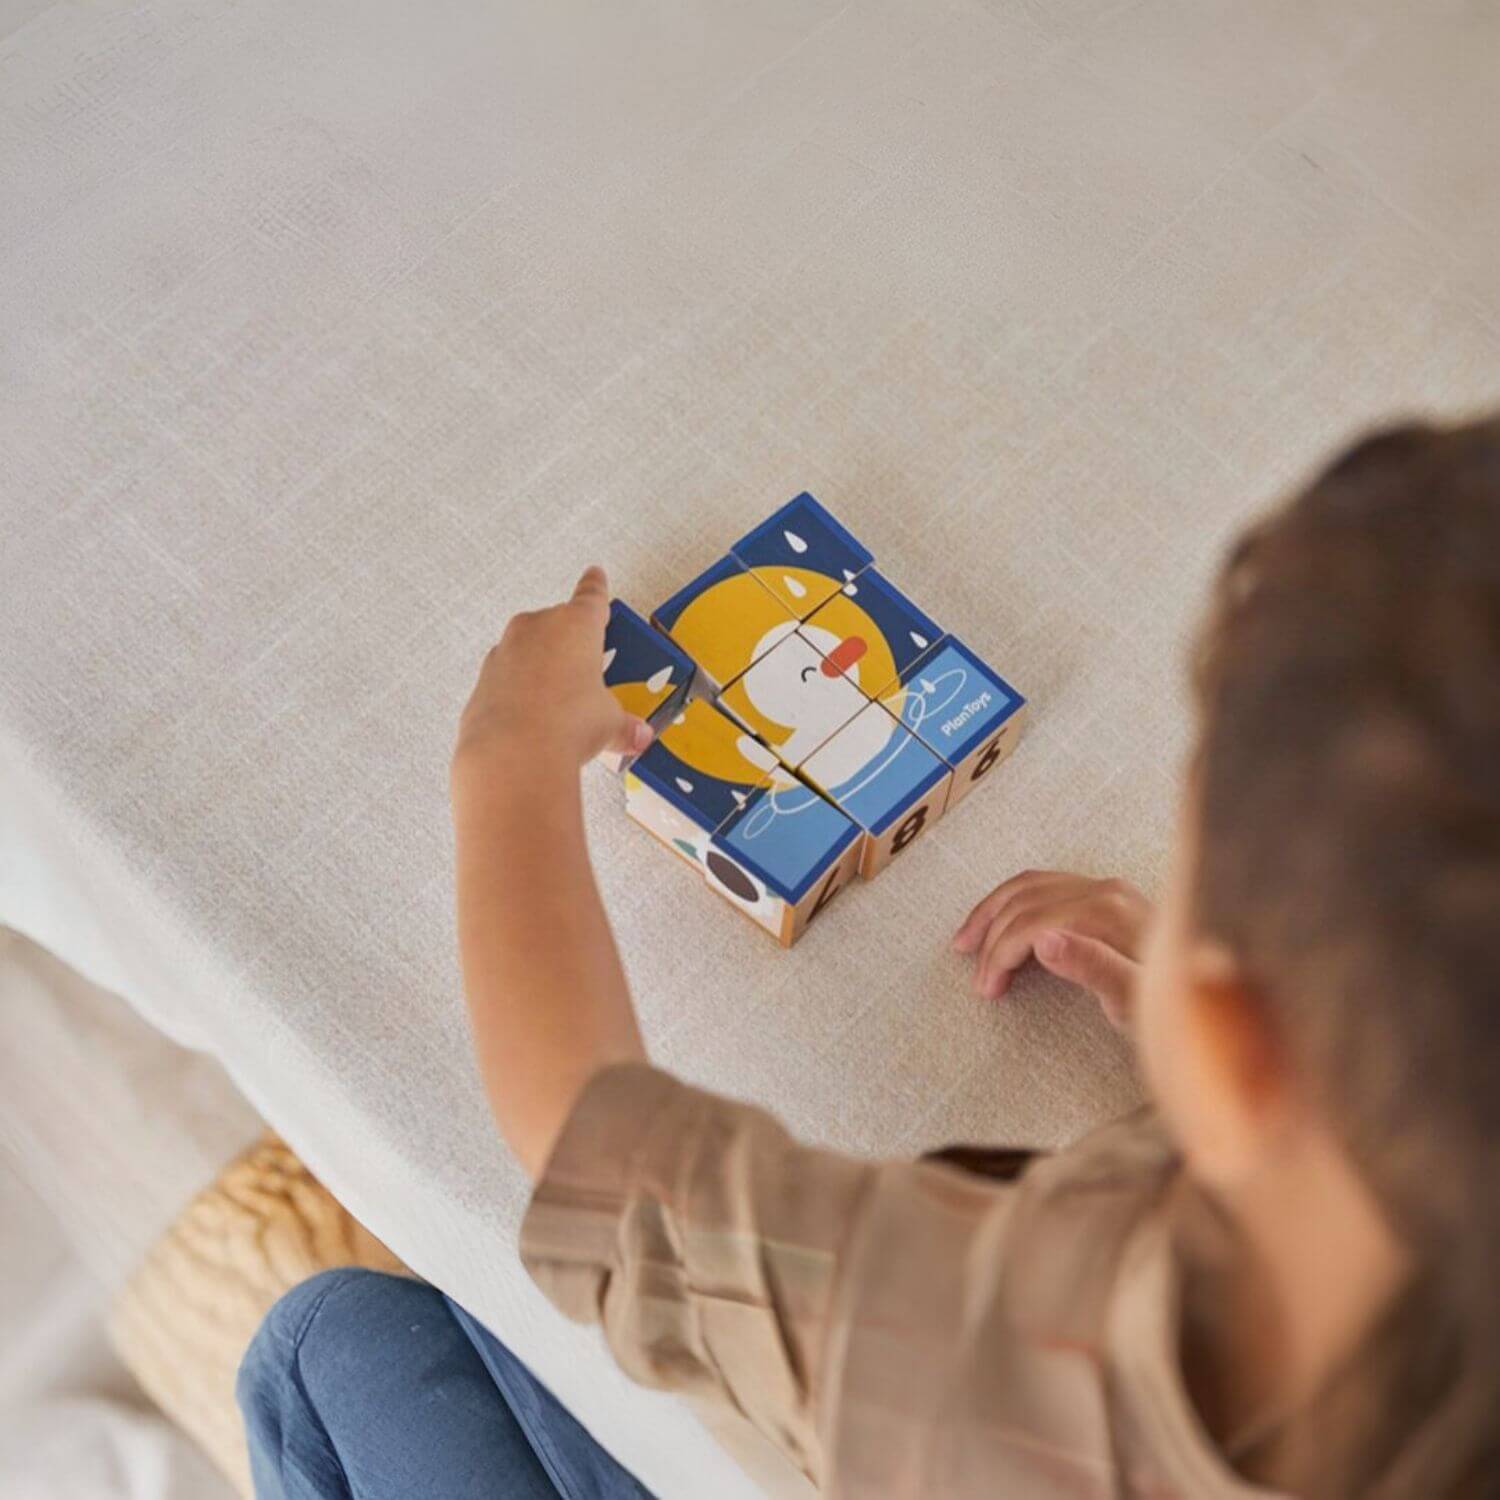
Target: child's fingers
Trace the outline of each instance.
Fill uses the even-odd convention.
[[[1087,988],[1099,999],[1108,1019],[1118,1028],[1126,1023],[1139,966],[1104,941],[1075,932],[1048,928],[1035,935],[1034,950],[1037,960],[1052,973]]]
[[[1045,916],[1029,921],[1018,916],[994,922],[986,935],[976,966],[973,984],[975,993],[983,999],[998,1000],[1008,989],[1014,973],[1031,954],[1031,933],[1053,915],[1053,908],[1047,907]]]
[[[1035,940],[1042,931],[1057,930],[1113,946],[1120,944],[1122,934],[1110,908],[1087,895],[1073,899],[1056,900],[1054,892],[1019,901],[993,924],[986,936],[974,980],[975,991],[984,998],[997,999],[1007,991],[1013,975],[1033,953]]]
[[[1083,883],[1071,876],[1045,876],[1031,884],[1016,887],[1008,898],[973,936],[968,950],[978,954],[974,979],[976,992],[983,993],[985,956],[993,954],[998,947],[1026,926],[1038,926],[1084,908],[1087,899],[1078,896]],[[1018,963],[1024,960],[1024,952]]]
[[[1143,899],[1111,882],[1064,875],[1039,877],[1035,883],[1017,887],[989,920],[989,925],[975,935],[966,951],[980,951],[988,944],[1001,941],[1003,933],[1025,923],[1035,930],[1044,925],[1063,926],[1102,940],[1129,957],[1137,958],[1150,909]]]
[[[583,605],[594,611],[602,610],[607,617],[609,601],[608,582],[605,570],[595,563],[585,569],[575,586],[570,602]]]
[[[955,933],[954,945],[964,952],[964,946],[974,947],[976,938],[987,928],[997,912],[1017,889],[1039,878],[1042,872],[1028,870],[999,883],[973,907]]]
[[[951,944],[957,952],[966,953],[976,951],[993,923],[1020,897],[1077,879],[1078,878],[1057,872],[1027,870],[999,884],[974,907],[955,933]]]
[[[648,748],[654,736],[654,731],[645,720],[622,711],[607,743],[601,748],[619,754],[637,755]]]

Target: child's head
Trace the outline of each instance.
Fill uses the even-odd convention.
[[[1500,421],[1450,430],[1411,426],[1367,439],[1238,543],[1224,568],[1198,648],[1195,677],[1201,716],[1171,887],[1151,947],[1138,1015],[1144,1064],[1196,1177],[1229,1198],[1248,1177],[1274,1171],[1300,1126],[1312,1122],[1338,1146],[1411,1261],[1415,1279],[1452,1313],[1453,1362],[1494,1381],[1500,1140]]]

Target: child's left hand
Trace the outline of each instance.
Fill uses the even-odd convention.
[[[603,638],[609,615],[608,583],[603,569],[593,565],[583,573],[571,597],[561,604],[511,617],[498,643],[489,651],[462,717],[453,759],[455,781],[464,768],[510,746],[521,751],[536,765],[549,760],[573,770],[606,749],[635,753],[649,745],[653,732],[643,720],[625,711],[602,682]]]
[[[1135,887],[1120,879],[1099,880],[1066,872],[1026,871],[1000,884],[975,907],[953,937],[953,947],[960,953],[975,955],[974,992],[988,999],[998,999],[1008,989],[1015,971],[1031,956],[1056,975],[1082,985],[1097,997],[1110,1023],[1123,1028],[1128,1022],[1153,906]]]

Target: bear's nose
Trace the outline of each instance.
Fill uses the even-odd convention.
[[[867,644],[861,637],[853,636],[841,640],[825,658],[822,664],[823,673],[831,677],[837,676],[854,665],[867,651]]]

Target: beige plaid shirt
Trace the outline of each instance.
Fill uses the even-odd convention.
[[[644,1065],[625,1065],[597,1076],[576,1106],[534,1195],[522,1232],[522,1257],[542,1289],[571,1318],[600,1322],[622,1368],[642,1382],[726,1403],[749,1419],[831,1496],[1072,1500],[1127,1496],[1166,1500],[1264,1500],[1268,1493],[1235,1478],[1204,1434],[1183,1386],[1176,1353],[1177,1279],[1162,1203],[1178,1169],[1166,1140],[1148,1115],[1123,1121],[1004,1183],[937,1162],[866,1162],[798,1144],[765,1112],[696,1090]]]

